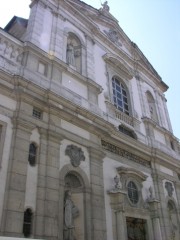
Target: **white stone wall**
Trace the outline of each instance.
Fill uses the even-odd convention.
[[[25,198],[25,204],[24,209],[31,208],[32,212],[35,212],[36,208],[36,204],[37,194],[36,195],[37,189],[38,171],[38,163],[35,164],[35,166],[30,166],[32,165],[28,164],[27,171],[26,187]],[[30,143],[32,143],[36,144],[37,148],[38,149],[39,149],[38,147],[40,143],[40,136],[37,129],[34,129],[30,137]],[[38,161],[38,158],[36,158],[36,162]],[[38,153],[37,154],[38,156]]]

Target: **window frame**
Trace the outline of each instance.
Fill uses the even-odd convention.
[[[28,160],[30,166],[33,167],[36,165],[37,161],[37,157],[38,147],[36,143],[32,142],[29,144]],[[30,152],[31,145],[32,146],[36,147],[35,148],[35,153],[33,152],[34,153]],[[33,162],[32,160],[33,157]]]
[[[127,194],[127,198],[130,205],[134,207],[139,207],[141,205],[142,201],[142,183],[137,180],[136,177],[133,177],[129,176],[126,183]],[[138,201],[135,203],[132,202],[129,197],[128,190],[128,184],[131,182],[133,182],[137,189],[138,197]]]
[[[42,119],[43,112],[39,108],[33,107],[33,109],[32,109],[32,117],[34,117],[35,119],[38,119],[41,120]],[[40,115],[37,114],[36,113],[40,113]],[[35,112],[37,112],[35,113]]]
[[[122,79],[116,75],[115,75],[111,77],[112,97],[113,105],[120,111],[129,116],[131,115],[131,104],[129,94],[129,92],[126,85]],[[118,105],[118,101],[123,103],[120,105]],[[124,107],[127,106],[127,109]],[[120,90],[117,89],[119,88]],[[125,94],[122,93],[124,92]],[[125,100],[126,98],[126,102]]]

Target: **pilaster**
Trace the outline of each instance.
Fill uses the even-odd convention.
[[[110,199],[111,203],[113,224],[114,239],[121,240],[126,240],[126,225],[125,221],[124,212],[125,198],[127,194],[127,192],[120,189],[115,189],[110,191],[109,190]]]
[[[155,198],[159,200],[159,206],[158,210],[159,216],[160,225],[162,237],[163,240],[166,240],[168,235],[167,228],[168,223],[167,218],[167,204],[166,204],[164,191],[163,182],[164,177],[160,175],[158,171],[156,169],[156,173],[154,170],[154,173],[152,175],[153,180],[155,189]]]
[[[91,198],[91,202],[92,214],[91,212],[92,218],[92,239],[95,240],[105,240],[106,238],[106,227],[105,210],[104,193],[103,172],[103,159],[106,155],[100,150],[102,149],[89,148],[90,158],[90,163],[91,183],[91,187],[92,193]]]
[[[27,174],[28,158],[30,138],[31,133],[32,129],[32,126],[22,122],[14,119],[13,124],[13,133],[12,144],[8,169],[8,173],[6,187],[5,203],[3,215],[2,227],[2,231],[6,235],[13,235],[21,237],[23,236],[22,230],[23,226],[24,207],[25,201],[26,182]]]
[[[162,240],[162,236],[161,231],[159,217],[158,210],[159,206],[157,205],[159,205],[159,201],[155,199],[151,199],[153,200],[148,201],[150,208],[151,214],[152,224],[153,226],[154,240]]]
[[[94,65],[94,46],[93,48],[94,42],[90,37],[86,35],[86,39],[87,51],[87,77],[93,80],[95,79],[95,75],[94,70],[95,66]]]
[[[59,208],[59,165],[60,143],[61,137],[58,138],[53,136],[50,131],[44,129],[40,129],[40,151],[38,171],[37,201],[36,221],[35,230],[35,236],[39,238],[45,238],[58,239],[58,230]]]

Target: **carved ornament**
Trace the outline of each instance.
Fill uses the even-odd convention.
[[[150,162],[147,161],[136,155],[121,148],[114,145],[103,140],[101,140],[102,147],[106,150],[123,157],[127,159],[135,162],[145,166],[147,167],[151,167]]]
[[[85,161],[85,158],[84,153],[81,148],[78,147],[74,145],[69,145],[66,147],[65,154],[65,155],[69,156],[70,160],[71,160],[71,164],[75,167],[78,167],[80,165],[81,161]]]
[[[109,29],[109,31],[104,30],[104,32],[110,40],[114,43],[119,46],[123,46],[122,45],[119,41],[119,37],[117,31],[116,31],[113,29]]]

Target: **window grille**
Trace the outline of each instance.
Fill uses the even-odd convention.
[[[28,208],[24,213],[23,229],[23,233],[25,237],[30,237],[32,228],[32,212],[30,208]]]
[[[42,115],[41,111],[35,108],[33,108],[33,114],[32,112],[33,117],[38,118],[36,119],[41,119],[41,115]]]

